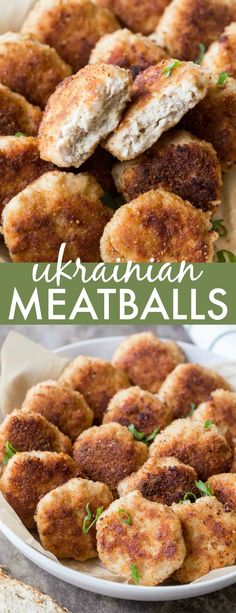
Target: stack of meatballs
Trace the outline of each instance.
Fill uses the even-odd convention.
[[[171,262],[177,261],[212,262],[217,238],[216,225],[211,222],[221,200],[222,172],[236,162],[236,0],[146,0],[141,4],[133,0],[39,0],[27,17],[20,33],[6,33],[0,37],[0,203],[2,217],[2,231],[12,262],[56,262],[61,243],[65,243],[64,260],[98,261]]]
[[[234,565],[236,556],[236,394],[220,374],[200,365],[186,362],[182,349],[175,342],[159,340],[153,333],[140,333],[126,338],[118,347],[110,363],[99,358],[80,355],[64,369],[58,381],[41,382],[29,390],[21,407],[7,416],[0,427],[0,460],[2,467],[0,490],[28,529],[37,530],[42,546],[60,559],[73,559],[81,562],[98,556],[101,562],[111,573],[128,582],[143,585],[158,585],[167,579],[187,584],[214,569]]]

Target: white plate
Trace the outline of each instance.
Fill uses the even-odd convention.
[[[51,574],[71,584],[92,592],[122,599],[144,601],[160,601],[175,600],[203,595],[226,587],[236,582],[236,571],[234,567],[224,570],[224,575],[215,577],[206,579],[203,578],[191,584],[150,587],[130,585],[109,580],[101,579],[70,568],[56,561],[50,559],[26,543],[9,527],[1,523],[0,529],[6,537],[20,552],[37,565]],[[56,351],[60,356],[72,359],[79,354],[97,356],[106,359],[110,359],[115,349],[124,337],[111,337],[74,343],[60,348]],[[222,357],[208,352],[186,343],[178,343],[183,349],[189,361],[193,361],[209,367],[215,367],[222,362]]]

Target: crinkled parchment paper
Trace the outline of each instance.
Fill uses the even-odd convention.
[[[57,379],[68,361],[38,344],[14,332],[10,332],[3,345],[1,357],[0,402],[3,416],[12,411],[15,407],[19,408],[28,388],[38,382],[49,378]],[[63,565],[95,577],[122,583],[122,579],[107,571],[97,559],[82,563],[71,561],[60,562],[49,552],[42,547],[35,536],[26,529],[14,511],[0,492],[0,525],[5,525],[26,543],[47,557],[54,560],[58,564]],[[222,364],[217,363],[216,368],[231,384],[236,391],[236,362],[222,362]],[[224,568],[210,573],[197,581],[201,581],[223,576],[228,574],[230,569]],[[236,570],[236,566],[230,568]],[[210,367],[214,369],[214,365]]]

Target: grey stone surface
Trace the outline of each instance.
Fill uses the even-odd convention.
[[[55,598],[60,605],[68,608],[71,613],[151,613],[158,611],[162,613],[221,613],[236,612],[236,585],[207,596],[192,599],[173,602],[151,603],[118,600],[97,595],[91,592],[86,592],[63,582],[43,571],[24,557],[0,533],[0,565],[4,566],[9,574],[41,590]],[[15,326],[13,329],[47,346],[52,349],[77,340],[131,333],[147,329],[152,329],[162,336],[178,340],[188,340],[187,334],[183,328],[178,326],[161,326],[157,327],[135,326],[90,326],[86,327],[78,326]],[[3,325],[0,329],[0,346],[11,327]],[[0,603],[0,613],[2,613],[1,602]]]

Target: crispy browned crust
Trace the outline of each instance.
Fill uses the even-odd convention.
[[[221,170],[216,153],[211,144],[197,139],[186,132],[180,130],[164,134],[152,147],[132,161],[116,163],[113,169],[113,174],[118,191],[123,193],[127,201],[135,199],[140,195],[152,189],[161,188],[176,194],[184,200],[188,200],[196,207],[205,211],[214,209],[221,199]]]
[[[23,403],[22,407],[32,412],[39,413],[49,421],[59,428],[66,435],[73,440],[84,430],[88,428],[92,425],[93,417],[93,412],[90,408],[81,394],[63,385],[60,385],[53,381],[45,381],[35,386],[29,390]]]
[[[17,453],[8,463],[1,478],[0,484],[0,488],[3,494],[27,528],[31,529],[35,527],[34,516],[38,502],[46,493],[75,476],[78,472],[78,468],[73,460],[67,455],[63,453],[39,452],[26,452],[22,453]]]
[[[66,2],[63,0],[56,0],[50,3],[44,2],[39,3],[33,8],[22,27],[22,32],[32,34],[36,39],[55,48],[60,56],[72,67],[74,72],[76,72],[88,63],[90,52],[97,42],[102,36],[119,28],[119,24],[112,12],[99,6],[90,0],[70,0]]]
[[[43,161],[40,157],[37,138],[31,137],[19,137],[7,136],[0,138],[0,213],[9,200],[16,195],[45,172],[53,169],[53,164]]]
[[[98,427],[95,426],[82,433],[74,443],[74,457],[83,476],[94,481],[100,481],[107,484],[111,491],[116,495],[116,488],[119,481],[138,469],[146,461],[148,452],[146,444],[135,441],[132,435],[126,428],[116,423],[109,423]]]
[[[0,461],[1,463],[6,452],[6,443],[10,442],[17,451],[29,451],[33,450],[50,451],[62,452],[71,454],[72,446],[70,439],[66,436],[55,426],[50,423],[40,415],[23,409],[18,411],[13,411],[10,415],[5,418],[0,427]]]
[[[50,95],[51,95],[60,81],[71,74],[71,69],[63,62],[54,49],[25,37],[18,34],[11,34],[0,37],[0,82],[12,90],[24,96],[30,103],[44,108]]]
[[[138,431],[150,434],[157,428],[162,429],[170,423],[172,415],[169,407],[160,401],[155,395],[136,386],[117,392],[110,401],[103,418],[103,423],[116,422],[128,427],[132,423]]]
[[[23,96],[20,95],[13,92],[9,89],[0,84],[0,135],[13,135],[19,131],[23,132],[25,134],[33,136],[37,135],[39,126],[42,116],[41,109],[28,103]]]
[[[209,419],[215,423],[230,445],[234,447],[236,440],[236,393],[228,391],[225,389],[217,389],[211,393],[209,399],[200,405],[193,414],[192,419],[194,420],[200,420],[204,422]]]
[[[216,40],[210,47],[204,57],[202,62],[202,66],[206,68],[211,72],[218,76],[221,72],[225,72],[229,75],[235,78],[236,76],[236,21],[227,26],[217,42]]]
[[[128,4],[126,0],[97,0],[98,4],[106,7],[114,11],[114,12],[122,23],[124,25],[134,32],[141,33],[146,35],[151,34],[157,25],[161,15],[170,0],[144,0],[141,4],[136,0],[131,0]]]
[[[79,391],[84,397],[88,404],[94,412],[95,423],[101,423],[103,415],[107,407],[110,400],[118,390],[129,387],[130,383],[128,378],[124,372],[119,368],[115,368],[108,362],[99,358],[95,358],[83,356],[79,356],[65,369],[59,379],[59,382],[64,383],[73,389]]]
[[[104,511],[110,505],[113,500],[113,496],[106,485],[101,483],[94,483],[90,481],[81,479],[73,479],[63,485],[52,491],[43,498],[38,505],[36,515],[36,521],[41,542],[44,548],[48,550],[59,558],[64,559],[72,558],[80,561],[84,561],[91,558],[97,557],[96,536],[96,524],[87,533],[83,533],[83,523],[87,514],[86,507],[88,503],[93,519],[96,515],[97,509],[103,507]],[[86,524],[90,524],[92,520]]]
[[[92,174],[101,186],[105,193],[113,195],[116,191],[114,182],[111,171],[114,164],[115,159],[109,152],[102,148],[103,147],[98,146],[95,151],[84,163],[80,168],[80,172],[87,172]]]
[[[221,474],[212,476],[208,479],[207,484],[211,489],[213,493],[216,497],[224,506],[226,510],[230,509],[236,511],[236,474],[228,473],[223,473]]]

